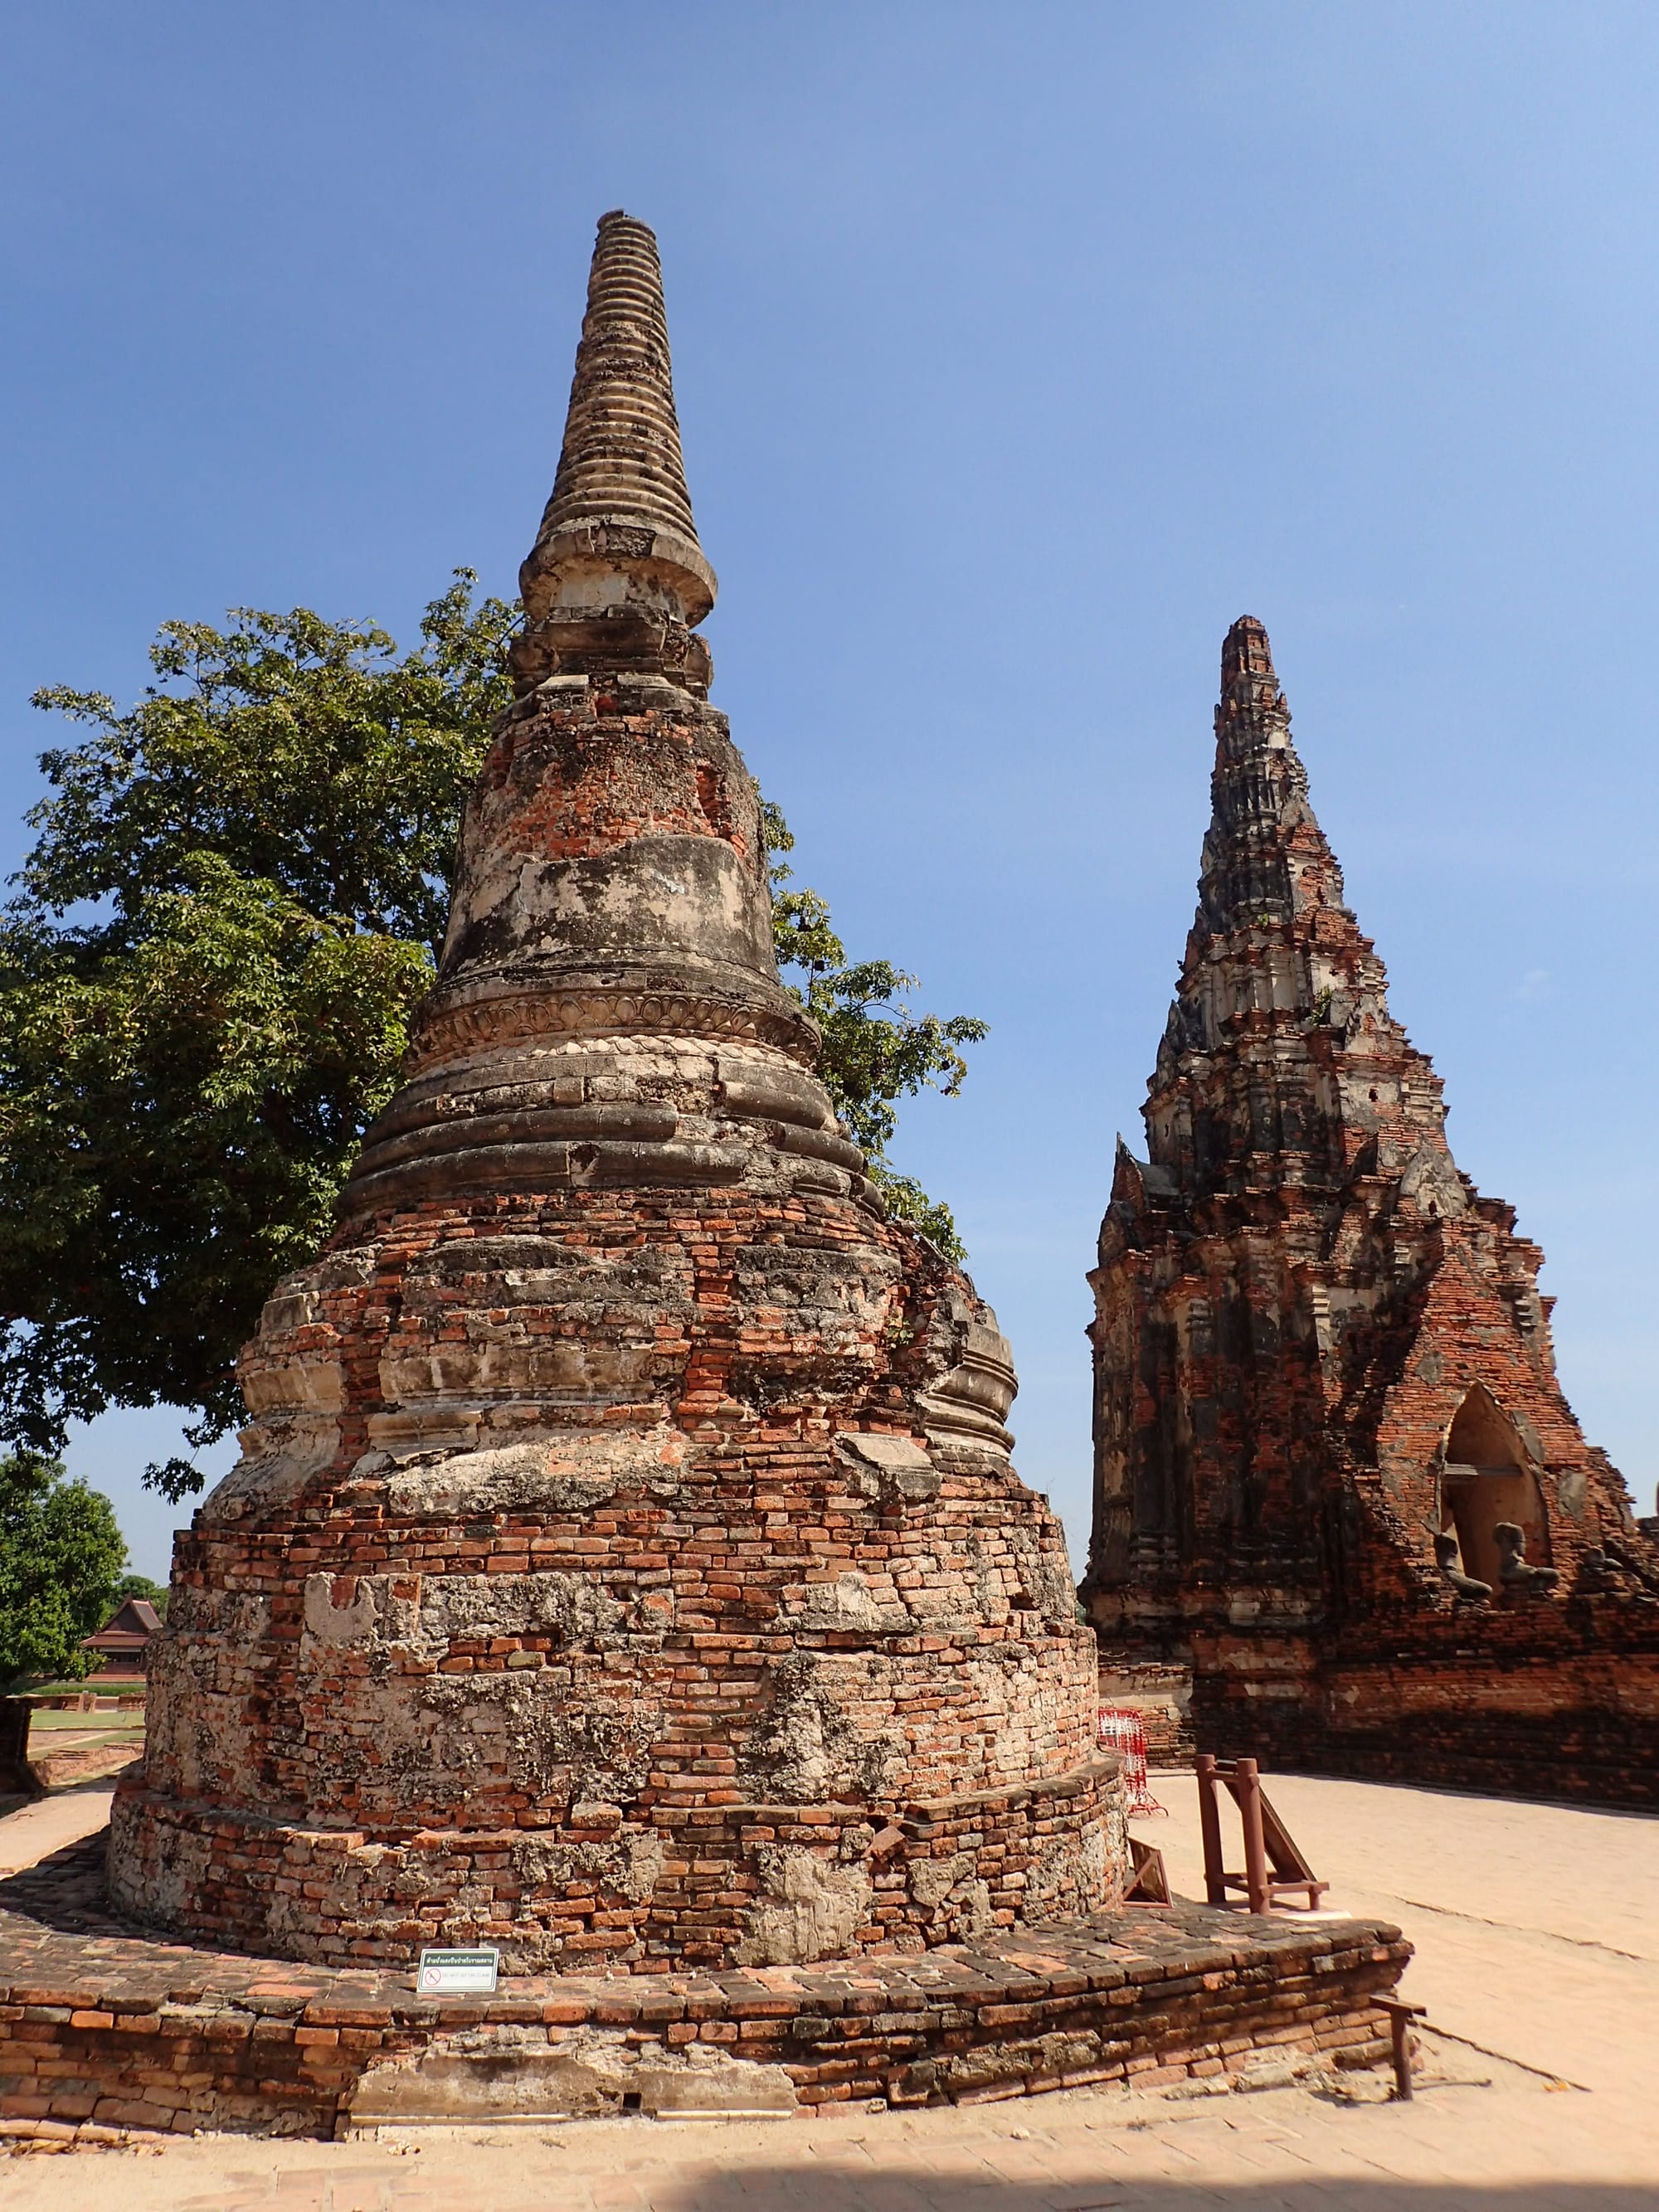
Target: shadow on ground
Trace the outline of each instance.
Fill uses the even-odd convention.
[[[781,2165],[764,2169],[744,2166],[721,2176],[653,2183],[647,2200],[653,2212],[1654,2212],[1659,2196],[1653,2185],[1553,2181],[1487,2187],[1477,2180],[1417,2183],[1389,2177],[1372,2180],[1323,2174],[1301,2181],[1263,2181],[1102,2179],[1097,2184],[1042,2180],[927,2179]],[[550,2176],[550,2204],[556,2201],[557,2187]]]
[[[109,1907],[105,1890],[105,1865],[110,1831],[106,1826],[42,1857],[37,1863],[0,1878],[0,1911],[17,1913],[54,1932],[144,1938],[153,1933],[117,1915]],[[107,1788],[107,1783],[94,1783],[85,1788]]]

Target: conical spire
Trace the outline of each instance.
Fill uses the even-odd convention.
[[[708,654],[690,626],[712,604],[715,580],[698,547],[680,458],[656,241],[645,224],[617,212],[600,218],[562,459],[538,539],[522,571],[526,622],[512,653],[521,697],[499,720],[464,817],[437,982],[413,1026],[407,1088],[377,1125],[354,1170],[351,1203],[374,1203],[420,1179],[543,1172],[523,1127],[490,1109],[497,1135],[485,1146],[448,1102],[454,1066],[484,1066],[489,1055],[559,1051],[574,1037],[618,1042],[640,1036],[747,1039],[809,1068],[817,1058],[817,1030],[779,979],[759,794],[720,713],[708,703]],[[834,1123],[828,1097],[814,1084],[806,1094],[815,1123]]]
[[[1152,1160],[1194,1187],[1216,1188],[1235,1172],[1263,1185],[1351,1173],[1356,1145],[1377,1122],[1371,1069],[1379,1054],[1413,1072],[1397,1092],[1401,1121],[1443,1150],[1437,1083],[1389,1012],[1384,968],[1346,904],[1341,872],[1315,815],[1264,625],[1248,616],[1233,623],[1223,644],[1210,823],[1203,842],[1197,910],[1146,1108]]]
[[[402,1085],[364,1139],[331,1246],[273,1296],[244,1364],[247,1455],[185,1540],[146,1780],[126,1791],[112,1876],[122,1906],[249,1949],[397,1966],[419,1942],[490,1942],[510,1972],[712,1972],[958,1941],[965,1922],[938,1876],[935,1834],[952,1838],[954,1890],[1034,1921],[1091,1911],[1119,1891],[1116,1784],[1095,1754],[1096,1661],[1077,1625],[1060,1525],[1008,1464],[1009,1349],[968,1279],[889,1212],[818,1079],[817,1026],[778,977],[760,796],[720,712],[698,694],[691,620],[713,598],[684,499],[651,234],[615,216],[602,224],[562,468],[527,582],[520,696],[499,715],[465,811],[438,981],[416,1018]],[[800,1813],[757,1826],[756,1801]]]
[[[1305,828],[1320,836],[1308,801],[1308,778],[1291,738],[1289,709],[1274,671],[1268,635],[1261,622],[1246,616],[1233,623],[1222,646],[1220,700],[1215,713],[1216,754],[1212,779],[1212,817],[1205,842],[1200,878],[1200,923],[1218,935],[1265,919],[1288,920],[1293,903],[1287,847],[1292,833]]]
[[[675,532],[696,544],[696,536],[685,478],[675,404],[659,254],[653,233],[642,222],[616,210],[599,219],[561,459],[542,532],[609,520],[643,522]]]
[[[619,210],[600,217],[559,465],[534,548],[520,573],[529,634],[519,659],[521,675],[533,682],[553,668],[686,665],[686,635],[712,609],[717,581],[698,542],[685,477],[673,390],[657,240],[648,226]],[[691,647],[694,676],[702,649]]]

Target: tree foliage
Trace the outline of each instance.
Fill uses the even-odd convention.
[[[459,569],[406,653],[371,623],[332,623],[310,611],[233,611],[226,627],[170,623],[150,652],[156,680],[125,711],[106,696],[53,686],[34,702],[82,726],[81,740],[42,756],[49,793],[29,817],[37,838],[0,921],[0,1434],[36,1455],[60,1450],[68,1423],[119,1405],[186,1407],[192,1444],[210,1443],[241,1418],[234,1362],[276,1279],[317,1249],[364,1130],[394,1089],[411,1013],[434,978],[461,809],[510,686],[504,661],[518,608],[475,593],[472,572]],[[959,1257],[951,1214],[886,1160],[899,1100],[928,1085],[954,1095],[982,1023],[911,1013],[912,978],[884,960],[850,964],[817,893],[788,888],[788,827],[768,808],[779,963],[825,1035],[823,1075],[895,1211]],[[190,1462],[173,1459],[145,1478],[173,1498],[201,1486]]]
[[[810,889],[790,889],[793,871],[779,855],[794,849],[794,839],[779,807],[763,801],[764,829],[771,862],[775,945],[783,980],[823,1032],[819,1073],[894,1213],[915,1226],[953,1261],[966,1256],[950,1208],[891,1165],[886,1149],[896,1129],[896,1102],[929,1087],[954,1097],[969,1071],[959,1048],[984,1039],[988,1025],[974,1016],[939,1017],[912,1012],[908,994],[919,987],[917,979],[884,959],[849,963],[824,899]]]
[[[430,984],[460,807],[507,686],[500,659],[515,611],[497,600],[472,605],[471,575],[464,572],[427,612],[413,653],[369,624],[332,624],[311,613],[234,612],[228,629],[169,623],[151,652],[157,681],[125,713],[105,696],[52,688],[35,702],[84,726],[85,738],[42,757],[50,792],[29,817],[38,836],[0,927],[0,1319],[6,1326],[0,1431],[33,1450],[60,1449],[66,1423],[120,1405],[173,1404],[193,1409],[192,1443],[210,1442],[240,1417],[233,1362],[275,1279],[315,1249],[361,1134],[393,1088],[411,1011]],[[187,1462],[172,1462],[157,1481],[173,1494],[199,1484]]]
[[[81,1638],[97,1632],[112,1610],[126,1550],[110,1500],[82,1482],[65,1480],[60,1462],[35,1454],[18,1451],[0,1461],[0,1686],[24,1677],[82,1680],[90,1669],[90,1656],[80,1650]]]

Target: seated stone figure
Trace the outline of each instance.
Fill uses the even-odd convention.
[[[1614,1540],[1590,1547],[1583,1553],[1579,1569],[1579,1588],[1591,1594],[1612,1594],[1634,1604],[1651,1607],[1659,1603],[1659,1576]]]
[[[1524,1557],[1525,1534],[1520,1525],[1502,1521],[1494,1524],[1493,1534],[1500,1553],[1500,1580],[1505,1588],[1522,1595],[1543,1595],[1558,1580],[1557,1570],[1528,1563]]]
[[[1625,1579],[1603,1547],[1598,1545],[1588,1547],[1582,1557],[1579,1570],[1579,1583],[1590,1591],[1620,1590]]]
[[[1489,1601],[1492,1595],[1492,1586],[1467,1574],[1462,1571],[1459,1544],[1455,1534],[1449,1531],[1437,1534],[1433,1539],[1436,1560],[1443,1580],[1459,1599],[1469,1601]]]

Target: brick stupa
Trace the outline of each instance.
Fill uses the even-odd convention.
[[[1245,618],[1226,636],[1200,902],[1146,1107],[1148,1159],[1120,1149],[1095,1272],[1096,1497],[1085,1601],[1103,1639],[1106,1692],[1187,1720],[1205,1747],[1484,1786],[1659,1801],[1659,1547],[1634,1520],[1621,1478],[1585,1440],[1557,1381],[1538,1247],[1516,1235],[1513,1208],[1479,1194],[1448,1149],[1439,1079],[1389,1011],[1383,967],[1345,904],[1341,874],[1313,813],[1264,629]]]
[[[757,789],[707,695],[711,665],[696,629],[714,600],[682,471],[655,240],[620,213],[600,222],[562,460],[523,585],[516,686],[467,809],[440,975],[416,1024],[404,1088],[368,1135],[327,1249],[276,1289],[243,1359],[244,1455],[177,1542],[169,1620],[153,1659],[147,1769],[118,1796],[109,1866],[116,1899],[152,1923],[292,1959],[408,1961],[422,1944],[497,1943],[509,1968],[586,1972],[791,1962],[927,1947],[1113,1903],[1121,1887],[1121,1793],[1094,1747],[1094,1639],[1077,1618],[1060,1525],[1009,1463],[1009,1349],[969,1279],[886,1214],[814,1071],[817,1033],[777,977]]]

